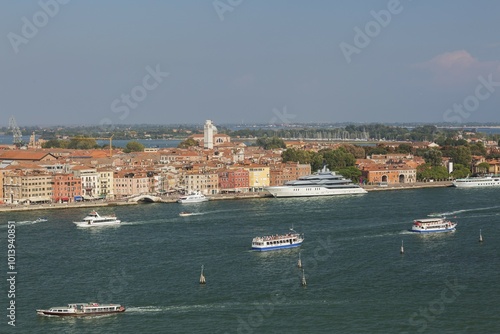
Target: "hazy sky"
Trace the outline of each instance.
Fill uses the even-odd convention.
[[[64,0],[16,1],[0,0],[0,126],[7,126],[10,115],[14,115],[19,125],[174,123],[203,123],[206,118],[217,123],[364,122],[500,122],[500,0],[385,0],[381,1],[323,0],[223,0],[133,1],[125,0],[91,1]]]

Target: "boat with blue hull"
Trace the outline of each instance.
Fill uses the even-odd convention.
[[[414,220],[412,227],[409,231],[419,233],[432,233],[447,232],[451,232],[455,231],[457,223],[450,221],[443,217],[444,218],[430,218]]]
[[[259,251],[268,251],[299,247],[302,243],[304,239],[303,234],[298,233],[291,228],[291,233],[284,234],[280,235],[273,235],[253,238],[252,243],[252,250]]]

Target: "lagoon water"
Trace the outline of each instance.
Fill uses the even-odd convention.
[[[2,288],[2,312],[0,333],[430,333],[500,333],[500,214],[499,189],[472,189],[438,188],[374,192],[353,197],[270,199],[215,201],[191,205],[169,204],[144,204],[133,206],[99,208],[101,214],[116,213],[124,222],[121,226],[85,229],[76,227],[72,222],[86,216],[88,209],[0,213]],[[88,301],[121,303],[128,308],[124,314],[83,319],[66,319],[36,316],[35,309]],[[16,221],[16,328],[7,325],[7,221]],[[306,235],[301,248],[263,253],[249,251],[254,236],[286,232],[290,226]],[[457,232],[422,236],[407,232],[413,219],[424,218],[429,214],[442,214],[458,222]],[[300,253],[308,286],[300,286],[301,271],[296,267]],[[205,267],[206,285],[198,284],[201,265]],[[178,213],[185,210],[196,212],[192,217],[179,217]],[[47,217],[48,222],[32,223],[39,216]],[[480,228],[484,238],[483,244],[478,242]],[[399,253],[402,240],[405,248],[404,256]]]

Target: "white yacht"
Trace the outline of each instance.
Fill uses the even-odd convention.
[[[196,203],[208,201],[208,198],[205,196],[200,192],[196,192],[180,197],[178,201],[176,202],[183,204],[192,203]]]
[[[347,179],[341,175],[330,171],[325,165],[322,170],[314,174],[301,177],[297,180],[289,181],[282,186],[276,186],[266,187],[265,189],[275,197],[295,197],[318,196],[345,195],[354,194],[364,194],[368,192],[358,185],[353,183],[350,179]]]
[[[121,221],[117,219],[117,217],[113,215],[105,216],[100,216],[95,210],[91,212],[80,222],[74,222],[77,226],[82,227],[102,226],[113,225],[118,225],[122,222]]]
[[[458,179],[457,179],[452,182],[454,186],[458,188],[481,187],[500,186],[500,176],[498,175],[488,175],[490,176],[478,177],[469,177]]]

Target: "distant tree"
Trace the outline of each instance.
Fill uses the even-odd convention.
[[[69,144],[69,141],[65,140],[51,139],[42,144],[42,148],[67,148]]]
[[[324,160],[330,170],[337,170],[343,168],[350,167],[355,165],[356,159],[353,154],[348,152],[345,148],[341,147],[334,150],[328,149],[319,151],[323,157]]]
[[[72,149],[91,149],[98,148],[99,146],[95,140],[96,139],[84,137],[75,137],[70,139],[69,143],[67,148]]]
[[[362,174],[360,170],[357,168],[353,166],[350,167],[338,169],[338,172],[345,177],[351,179],[354,183],[358,183]]]
[[[417,180],[419,181],[434,180],[445,180],[449,178],[449,174],[445,166],[433,166],[429,163],[424,163],[426,164],[419,165],[417,168]]]
[[[456,179],[457,178],[462,178],[466,177],[471,174],[471,170],[467,167],[463,165],[459,164],[454,164],[454,169],[451,174],[452,177]]]
[[[442,152],[434,149],[432,149],[427,151],[426,151],[423,156],[425,160],[425,162],[430,164],[432,166],[441,166],[442,164]]]
[[[136,152],[140,152],[144,151],[144,145],[136,141],[131,141],[126,144],[126,148],[124,150],[125,153]]]
[[[457,147],[449,150],[448,152],[448,156],[453,160],[454,164],[460,164],[466,166],[470,166],[472,159],[470,148],[465,146],[459,146]]]
[[[404,144],[400,144],[396,150],[397,153],[407,153],[409,154],[413,152],[413,146],[411,144],[403,143]]]
[[[490,164],[486,162],[483,162],[479,164],[478,163],[477,168],[478,172],[483,173],[488,173],[490,166]]]
[[[470,150],[472,155],[480,156],[484,156],[483,157],[487,155],[487,151],[483,143],[481,142],[480,142],[470,145]]]
[[[362,147],[356,145],[346,144],[341,146],[346,149],[346,151],[354,155],[355,158],[360,159],[364,159],[366,156],[365,149]]]
[[[310,165],[311,163],[311,170],[313,171],[317,171],[322,169],[325,162],[322,154],[320,153],[316,153],[312,152],[311,160]]]
[[[266,137],[258,138],[256,142],[256,145],[262,147],[262,148],[267,150],[269,149],[286,148],[286,144],[285,143],[282,139],[275,136],[273,137]]]
[[[194,146],[199,146],[199,142],[192,138],[187,138],[187,139],[179,143],[177,147],[180,148],[186,148]]]
[[[446,167],[442,166],[432,166],[431,170],[432,172],[432,178],[435,180],[445,180],[449,179],[449,175],[450,176]]]
[[[285,162],[298,162],[302,164],[311,164],[315,153],[313,152],[297,149],[293,148],[289,148],[282,153],[282,161]]]
[[[431,168],[432,166],[428,163],[424,163],[426,164],[422,164],[417,167],[417,179],[418,181],[422,181],[427,180],[432,178]]]
[[[367,147],[365,148],[366,156],[370,156],[374,154],[387,154],[389,151],[387,147],[383,145],[380,144],[375,147]]]

